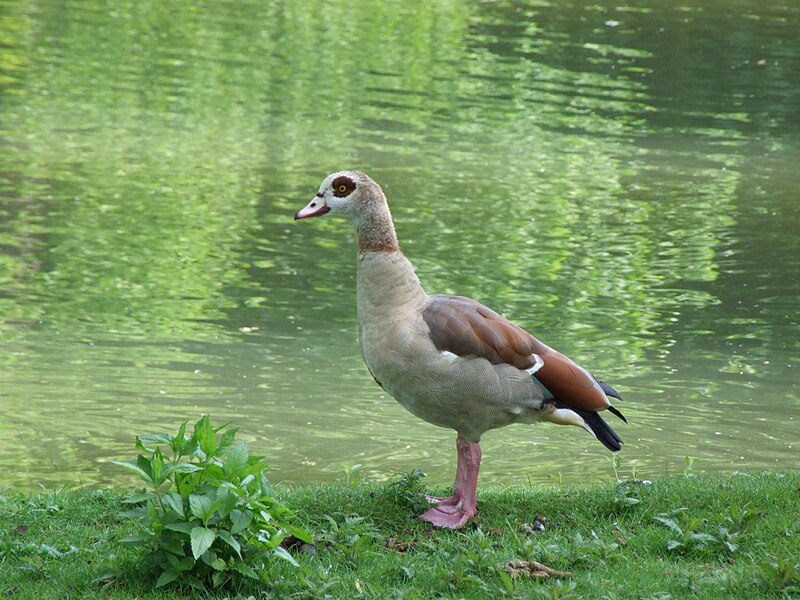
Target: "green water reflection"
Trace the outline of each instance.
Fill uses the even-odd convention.
[[[108,460],[129,455],[133,435],[171,428],[204,412],[235,421],[273,467],[273,479],[297,482],[338,478],[342,464],[360,464],[376,480],[402,469],[423,468],[435,481],[449,481],[453,467],[452,433],[421,424],[375,387],[358,355],[354,299],[354,245],[348,225],[331,220],[294,227],[290,219],[330,171],[357,166],[381,182],[390,199],[402,244],[429,291],[470,295],[494,307],[615,384],[626,395],[623,463],[649,475],[681,471],[684,455],[696,456],[698,470],[798,468],[798,363],[800,359],[800,210],[795,166],[800,163],[800,11],[792,2],[700,2],[691,6],[565,2],[250,2],[184,3],[0,1],[0,437],[0,486],[127,483]],[[510,482],[543,481],[557,470],[573,481],[610,477],[605,450],[580,432],[544,426],[511,428],[485,436],[485,479]]]

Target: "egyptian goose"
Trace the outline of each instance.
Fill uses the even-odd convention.
[[[400,250],[386,197],[379,185],[362,172],[344,171],[328,175],[311,201],[294,215],[295,220],[331,214],[349,218],[357,230],[359,248],[357,263],[357,306],[360,344],[366,365],[377,383],[411,413],[432,424],[456,430],[458,461],[452,497],[429,499],[434,506],[420,517],[439,527],[460,528],[476,514],[476,491],[481,455],[479,441],[483,432],[515,423],[534,423],[540,421],[583,427],[612,451],[619,451],[622,441],[598,413],[607,409],[624,421],[623,415],[610,404],[609,396],[619,398],[618,393],[567,357],[545,345],[513,323],[474,300],[464,297],[426,294],[410,262]]]

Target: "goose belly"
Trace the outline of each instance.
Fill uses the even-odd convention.
[[[469,439],[476,441],[484,431],[517,422],[537,420],[544,403],[540,391],[533,383],[528,374],[508,365],[492,365],[487,359],[471,357],[463,358],[450,353],[438,351],[421,327],[416,330],[388,326],[374,329],[363,328],[360,337],[365,362],[376,381],[406,409],[421,419],[438,426],[455,429]]]

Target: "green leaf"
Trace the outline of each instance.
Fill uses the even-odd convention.
[[[153,540],[154,537],[153,534],[147,533],[140,534],[136,534],[123,537],[120,541],[121,544],[131,546],[140,546],[148,543]]]
[[[285,548],[281,546],[277,546],[273,552],[280,557],[286,560],[296,567],[300,565],[297,562],[289,553]]]
[[[165,529],[167,529],[183,533],[190,536],[192,530],[197,526],[192,523],[188,522],[176,522],[165,525]]]
[[[164,434],[150,434],[152,435],[136,436],[137,446],[141,447],[145,444],[154,444],[158,445],[160,444],[171,445],[172,439],[170,435]]]
[[[190,494],[189,499],[189,504],[192,515],[206,523],[213,513],[212,505],[214,501],[207,495]]]
[[[199,447],[199,442],[193,437],[186,441],[182,449],[182,456],[191,456],[196,455]]]
[[[215,430],[211,427],[208,415],[205,415],[195,424],[193,436],[199,444],[200,448],[207,457],[210,458],[216,455],[218,449]]]
[[[195,490],[196,486],[192,481],[190,477],[185,477],[181,476],[176,478],[176,490],[181,496],[185,498],[189,496],[191,492]]]
[[[217,490],[217,499],[214,505],[216,510],[221,518],[227,517],[234,508],[240,503],[240,499],[236,492],[231,489],[228,485],[222,484]]]
[[[674,532],[683,537],[683,531],[682,529],[675,520],[668,517],[656,516],[652,518],[666,526]]]
[[[219,587],[226,581],[227,577],[223,571],[215,571],[211,576],[214,587]]]
[[[141,469],[152,479],[152,475],[151,464],[150,460],[146,457],[142,455],[138,455],[137,458],[136,463],[139,467]]]
[[[676,540],[670,539],[667,543],[666,548],[671,551],[683,546],[683,543],[680,542]]]
[[[183,422],[179,428],[175,435],[170,442],[170,446],[175,457],[181,456],[185,445],[186,445],[186,432],[187,422]]]
[[[259,578],[255,570],[250,566],[240,562],[236,562],[233,566],[233,569],[242,574],[250,578],[258,580]]]
[[[232,525],[230,531],[233,535],[239,533],[249,527],[253,519],[252,513],[235,509],[230,512],[230,517]]]
[[[179,562],[180,560],[178,556],[172,553],[167,552],[165,555],[171,567],[178,568]]]
[[[183,499],[181,495],[175,492],[168,492],[163,498],[165,503],[175,511],[180,517],[185,518],[185,515],[183,503]]]
[[[206,590],[202,582],[198,578],[191,575],[186,576],[186,583],[191,587],[201,593],[205,594]]]
[[[122,467],[136,474],[141,478],[148,483],[153,483],[152,479],[149,472],[149,469],[146,471],[136,464],[128,461],[123,461],[111,460],[112,463]]]
[[[151,496],[151,492],[142,492],[142,493],[130,495],[121,500],[122,504],[139,504],[149,500]]]
[[[241,560],[241,547],[239,543],[228,531],[224,530],[217,531],[217,536],[221,539],[233,549]]]
[[[248,447],[246,442],[242,442],[230,451],[223,463],[223,470],[228,477],[232,478],[240,474],[248,465]]]
[[[147,508],[144,506],[140,506],[129,510],[121,512],[120,516],[127,518],[136,519],[144,519],[147,515]]]
[[[179,574],[175,569],[169,568],[161,573],[157,581],[155,586],[156,588],[164,586],[178,579]]]
[[[194,464],[182,462],[173,465],[172,470],[178,473],[190,473],[204,470],[202,469],[204,468]]]
[[[509,595],[513,595],[514,587],[514,583],[512,578],[510,574],[503,569],[498,567],[494,567],[494,573],[507,593]]]
[[[163,467],[164,467],[163,455],[159,449],[156,449],[150,462],[151,474],[152,480],[155,486],[158,487],[166,480],[167,475],[164,471]]]
[[[217,555],[213,550],[209,549],[201,555],[201,559],[206,565],[211,566],[218,559]]]
[[[192,529],[190,536],[193,557],[197,559],[210,548],[216,537],[214,530],[203,527],[196,527]]]
[[[236,434],[238,432],[238,428],[232,428],[222,433],[219,444],[219,451],[223,452],[232,445]],[[219,431],[226,427],[227,423],[220,427],[215,430]]]
[[[303,528],[285,523],[283,523],[282,526],[287,532],[302,541],[309,544],[314,543],[311,535],[308,531]]]
[[[715,543],[719,541],[717,538],[712,535],[705,533],[693,533],[691,536],[692,540],[699,542],[702,544]]]
[[[164,551],[179,556],[185,556],[185,551],[183,541],[167,530],[160,535],[159,545]]]
[[[263,471],[259,475],[259,483],[261,494],[264,496],[272,497],[272,489],[271,485],[268,480]]]
[[[270,534],[268,537],[263,535],[266,530],[262,530],[262,535],[259,535],[258,539],[264,542],[266,548],[270,549],[274,549],[280,546],[281,543],[285,537],[285,534],[281,531],[276,531]],[[354,544],[361,540],[365,540],[367,539],[362,537],[358,538]]]
[[[227,566],[224,560],[220,558],[215,559],[210,566],[217,571],[223,571],[227,570]]]
[[[146,505],[147,516],[146,519],[151,523],[161,523],[161,513],[157,507],[156,502],[152,498]]]

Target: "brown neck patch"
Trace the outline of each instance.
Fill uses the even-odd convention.
[[[385,252],[389,253],[394,252],[399,252],[399,247],[396,240],[387,240],[389,239],[380,240],[366,239],[359,235],[359,252]]]
[[[363,217],[357,228],[357,232],[359,244],[359,251],[364,252],[392,252],[399,251],[399,246],[398,242],[389,210],[384,205],[382,209],[368,212]]]

